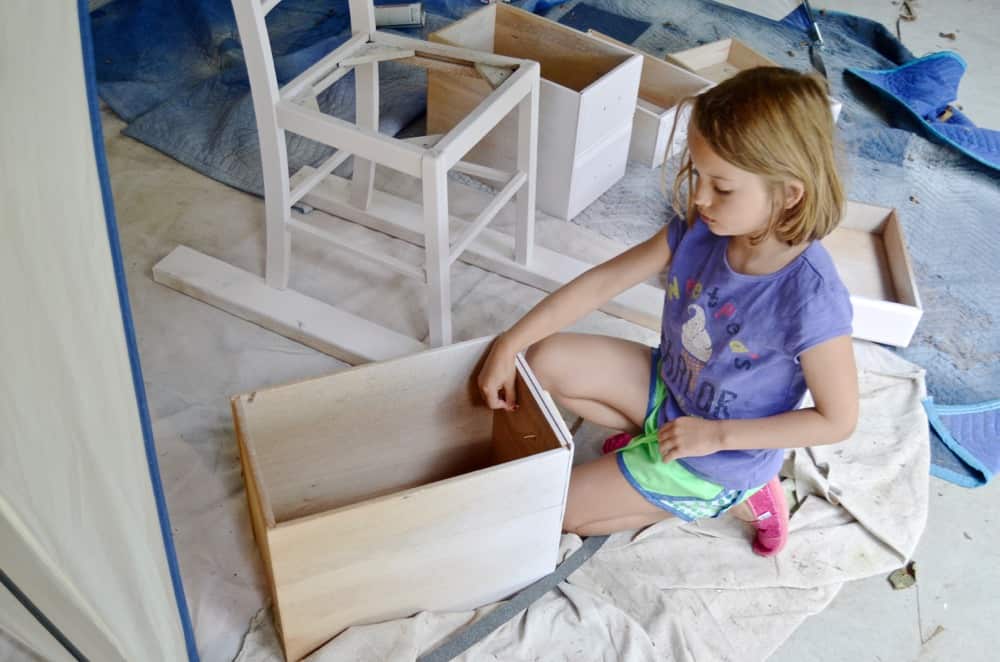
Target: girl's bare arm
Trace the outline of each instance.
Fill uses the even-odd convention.
[[[664,228],[649,239],[582,274],[545,298],[508,330],[499,336],[480,372],[478,383],[490,408],[508,408],[513,407],[514,355],[542,339],[568,326],[590,312],[595,310],[618,294],[664,270],[669,263],[671,255]],[[504,398],[499,395],[503,390]]]

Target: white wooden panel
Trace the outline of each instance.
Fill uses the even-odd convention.
[[[853,333],[855,337],[897,346],[908,346],[923,314],[912,268],[895,211],[884,207],[849,201],[843,218],[837,229],[823,240],[835,263],[842,279],[850,292],[854,310]]]
[[[592,30],[588,34],[630,53],[642,55],[643,64],[630,144],[629,159],[654,168],[661,165],[666,155],[667,143],[674,125],[677,104],[681,99],[698,94],[715,84],[710,81],[698,76],[683,68]],[[686,143],[687,121],[683,118],[678,124],[670,154],[678,153]]]
[[[908,347],[922,316],[922,310],[896,303],[852,296],[851,301],[854,308],[853,329],[853,337],[901,347]]]
[[[425,349],[422,343],[292,290],[279,290],[268,286],[260,277],[180,245],[153,268],[154,280],[218,308],[352,364],[397,357]]]
[[[579,93],[543,79],[540,84],[537,181],[536,190],[536,206],[548,214],[565,220],[569,220],[568,209],[575,156],[574,149],[581,111],[581,101]],[[503,140],[504,144],[513,146],[513,141]]]
[[[562,448],[354,506],[281,525],[269,533],[278,597],[286,639],[286,655],[295,660],[351,624],[378,621],[409,615],[417,611],[466,609],[510,594],[553,570],[557,558],[565,478],[572,454]]]
[[[583,90],[580,95],[580,122],[578,126],[574,151],[578,157],[596,145],[606,140],[609,132],[616,131],[623,125],[623,119],[632,115],[635,109],[643,63],[642,58],[632,54],[627,60]]]
[[[627,163],[632,124],[626,114],[624,123],[619,125],[617,130],[609,131],[601,142],[595,145],[586,153],[580,155],[573,167],[571,189],[564,218],[572,219],[624,176]]]

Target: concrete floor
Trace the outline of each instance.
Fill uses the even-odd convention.
[[[900,28],[903,43],[918,57],[942,50],[951,50],[960,54],[967,62],[968,68],[960,86],[958,103],[966,114],[979,126],[1000,130],[1000,76],[993,67],[995,54],[1000,47],[1000,33],[996,29],[996,19],[1000,13],[1000,0],[910,0],[909,4],[917,18],[913,21],[901,21]],[[862,16],[881,22],[895,35],[896,16],[900,13],[901,0],[818,0],[811,5]],[[940,34],[954,34],[954,40]]]
[[[991,521],[1000,521],[1000,512],[993,510],[1000,501],[1000,485],[995,483],[977,490],[962,488],[932,477],[929,516],[926,531],[915,555],[918,583],[912,588],[895,592],[883,576],[847,584],[827,609],[807,620],[771,658],[773,662],[838,662],[844,659],[889,662],[958,660],[965,662],[997,660],[1000,656],[989,633],[1000,618],[1000,602],[995,598],[1000,588],[1000,530],[992,529]],[[955,50],[969,63],[960,87],[958,103],[978,126],[1000,129],[1000,76],[993,67],[995,54],[1000,47],[1000,34],[995,27],[1000,8],[998,0],[910,0],[917,19],[901,23],[902,41],[917,57],[941,50]],[[897,0],[820,0],[813,5],[879,20],[894,33],[901,2]],[[955,33],[955,40],[941,37],[940,33]]]
[[[990,507],[1000,499],[1000,487],[996,484],[976,490],[964,489],[932,477],[928,526],[915,556],[918,580],[914,588],[894,592],[884,576],[847,584],[827,609],[809,618],[771,658],[777,662],[836,662],[847,660],[911,661],[954,660],[973,662],[999,659],[987,632],[1000,620],[1000,558],[1000,529],[992,529],[992,520],[1000,518]],[[1000,46],[1000,35],[991,27],[1000,8],[999,0],[910,1],[918,19],[902,23],[903,40],[917,56],[945,48],[958,51],[970,63],[958,100],[966,113],[981,126],[1000,129],[1000,78],[992,68],[992,55]],[[143,225],[153,232],[169,223],[187,223],[175,205],[168,187],[197,188],[208,205],[241,215],[258,202],[187,170],[165,179],[144,158],[149,150],[137,144],[127,148],[119,144],[118,152],[109,149],[112,171],[147,167],[148,176],[128,178],[132,185],[144,180],[149,195],[115,188],[116,200],[121,194],[132,199],[132,210],[119,205],[119,222],[126,225],[143,207]],[[287,375],[269,376],[275,381],[331,371],[338,362],[317,362],[303,355],[301,347],[262,331],[254,332],[255,346],[246,351],[286,353]],[[821,0],[815,5],[862,15],[881,21],[894,32],[899,3],[889,0]],[[0,635],[0,660],[38,659]],[[194,327],[215,315],[202,305],[186,301],[180,305],[191,310]],[[242,527],[242,495],[231,494],[226,508],[235,513],[236,527]],[[234,374],[231,392],[238,392],[242,384],[259,383],[259,375]],[[143,288],[129,273],[134,307],[143,308]],[[610,319],[602,321],[605,332],[624,333],[627,328]],[[127,262],[139,255],[141,241],[136,235],[133,247],[125,246]],[[163,296],[156,285],[149,287],[149,297]],[[247,535],[247,530],[230,528],[230,535]],[[247,585],[248,595],[255,595],[262,587]],[[143,355],[143,362],[155,363],[159,357]],[[190,232],[208,232],[189,222]],[[956,40],[939,37],[941,33],[955,33]],[[198,535],[215,535],[207,526]],[[230,489],[239,482],[237,475],[231,477]]]

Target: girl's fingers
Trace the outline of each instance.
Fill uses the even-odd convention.
[[[499,388],[489,385],[491,384],[486,384],[480,387],[482,394],[487,406],[491,409],[500,409],[505,407],[504,401],[499,397]]]
[[[516,376],[512,375],[508,381],[504,383],[503,389],[504,393],[504,400],[506,403],[506,408],[509,410],[513,410],[517,408],[515,384]]]

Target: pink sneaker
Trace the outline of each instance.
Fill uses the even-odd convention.
[[[762,489],[748,499],[747,503],[756,520],[753,524],[756,529],[756,535],[752,545],[753,551],[762,556],[772,556],[781,551],[787,541],[788,529],[789,511],[783,488],[777,475]]]
[[[607,454],[612,453],[626,446],[630,442],[633,437],[631,434],[623,432],[613,435],[605,440],[602,446],[602,453]]]

